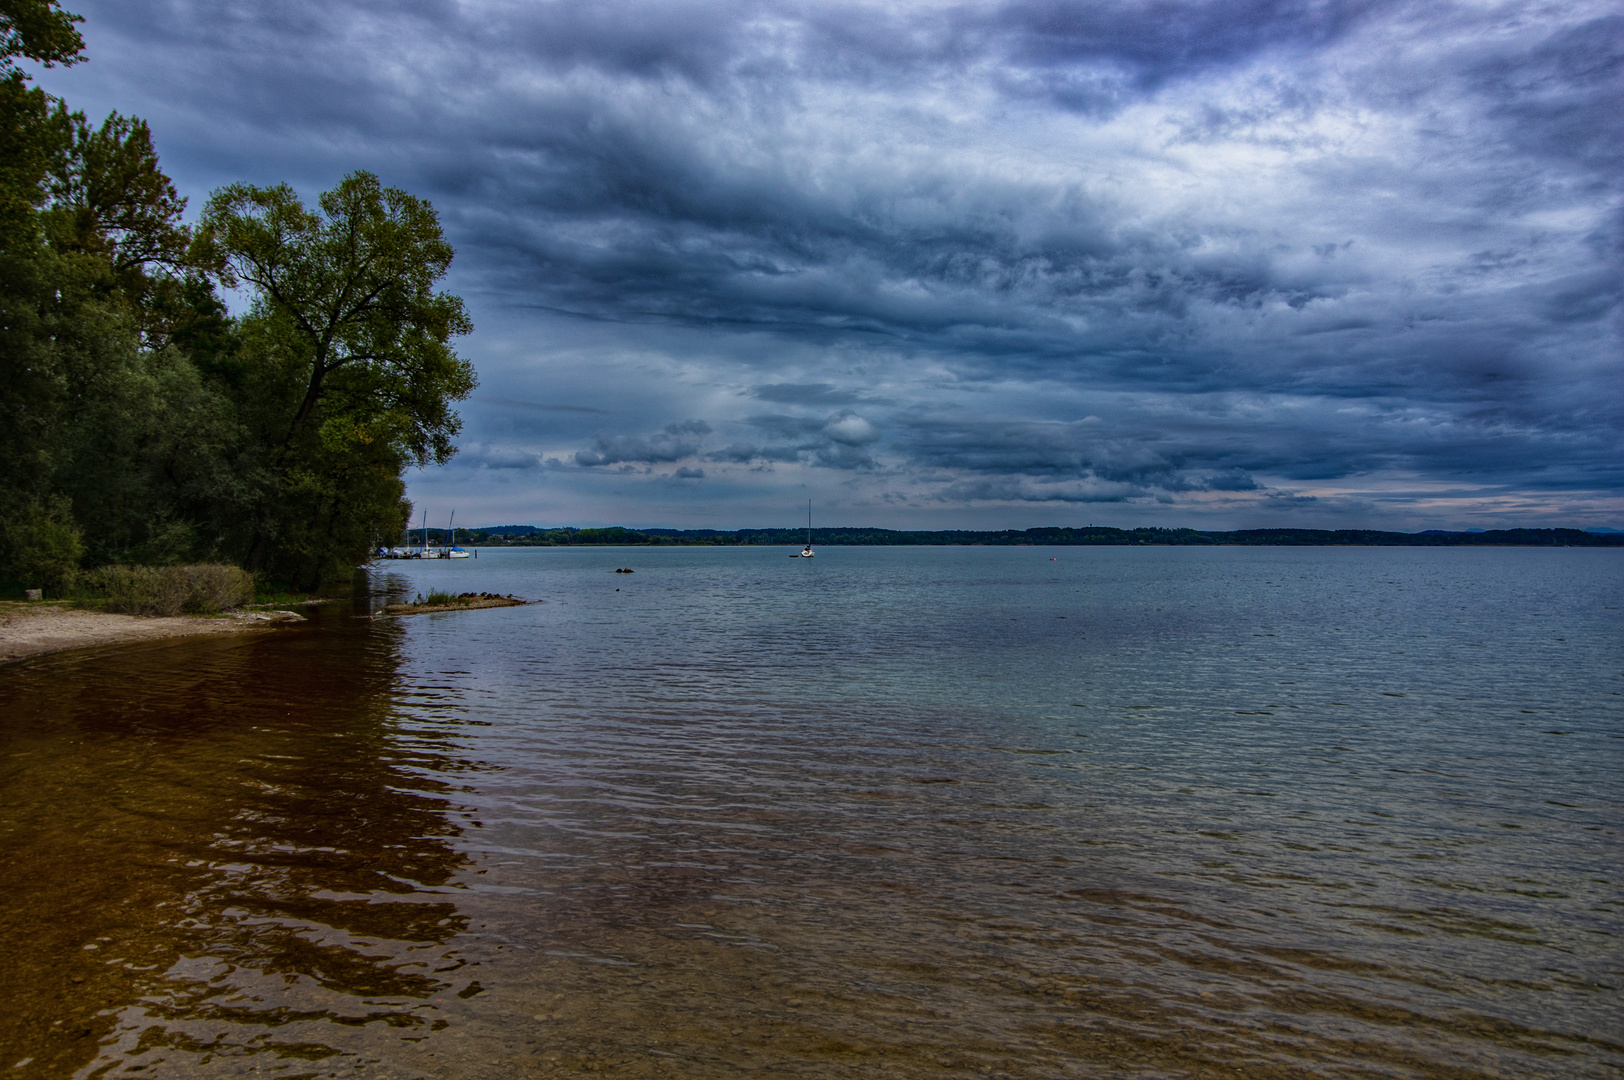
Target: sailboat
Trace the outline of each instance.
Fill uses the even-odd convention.
[[[806,546],[796,555],[791,557],[806,558],[810,558],[815,556],[811,540],[811,501],[809,498],[808,505],[808,515],[807,538]]]
[[[470,557],[470,553],[465,549],[456,546],[454,528],[454,509],[448,524],[448,546],[445,557],[451,559],[465,559]]]

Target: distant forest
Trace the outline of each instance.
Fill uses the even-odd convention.
[[[1624,547],[1624,534],[1592,533],[1574,529],[1518,529],[1465,532],[1428,531],[1416,533],[1363,530],[1266,529],[1224,531],[1154,528],[1122,529],[1092,526],[1084,528],[1035,528],[1023,530],[977,531],[965,530],[905,531],[875,528],[830,527],[811,530],[814,546],[948,545],[971,546],[1104,546],[1147,545],[1184,546],[1477,546]],[[602,528],[583,529],[510,525],[456,531],[457,542],[481,546],[573,546],[606,545],[657,546],[667,545],[702,546],[797,545],[805,543],[806,529],[694,530]],[[446,530],[429,529],[428,538],[442,544],[451,538]],[[409,535],[414,543],[425,534],[418,529]]]

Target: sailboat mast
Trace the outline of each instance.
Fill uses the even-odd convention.
[[[808,522],[807,547],[811,548],[811,512],[812,502],[809,498],[808,505]]]

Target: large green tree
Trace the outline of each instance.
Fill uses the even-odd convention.
[[[77,19],[52,0],[0,0],[0,408],[0,461],[0,584],[64,586],[78,564],[230,559],[281,583],[307,585],[347,573],[375,539],[396,536],[408,513],[402,476],[406,467],[447,461],[460,425],[452,406],[474,388],[473,371],[451,344],[472,328],[460,299],[436,289],[453,256],[430,204],[356,172],[307,209],[290,188],[235,185],[215,193],[197,231],[183,223],[185,203],[163,172],[146,123],[114,113],[98,125],[31,85],[19,61],[65,65],[81,58]],[[255,298],[247,314],[232,318],[216,292],[215,282],[247,287]]]
[[[255,301],[243,327],[246,340],[237,377],[252,400],[251,421],[262,453],[256,468],[270,486],[254,522],[246,559],[248,568],[305,584],[335,572],[361,555],[375,538],[395,536],[407,515],[399,475],[406,466],[445,462],[453,454],[460,421],[452,406],[477,384],[471,364],[456,354],[451,341],[473,329],[461,299],[436,289],[454,257],[431,204],[356,171],[308,209],[289,186],[231,185],[212,194],[197,231],[191,260],[212,268],[228,286],[251,286]]]
[[[60,105],[31,83],[17,61],[27,59],[47,65],[76,63],[84,44],[73,27],[79,18],[61,10],[55,0],[0,0],[0,404],[6,419],[0,426],[0,456],[7,464],[0,472],[0,569],[6,577],[25,570],[32,584],[57,584],[73,570],[83,546],[67,499],[51,496],[48,481],[50,458],[47,447],[51,416],[63,388],[53,340],[54,303],[59,296],[40,233],[39,210],[45,199],[44,179],[64,144]]]
[[[55,102],[40,119],[47,158],[27,231],[0,253],[0,348],[4,349],[1,383],[10,422],[0,436],[0,449],[15,468],[0,486],[0,519],[6,548],[24,564],[44,517],[61,523],[66,506],[90,561],[174,561],[231,555],[233,529],[247,499],[233,468],[242,440],[231,399],[177,340],[212,320],[217,329],[223,313],[207,282],[184,262],[189,235],[179,220],[185,205],[161,170],[145,123],[114,114],[97,128]]]
[[[74,28],[80,17],[61,10],[56,0],[0,0],[0,250],[13,250],[30,242],[34,211],[44,198],[41,184],[51,160],[60,147],[61,133],[48,122],[53,100],[42,91],[29,85],[28,77],[17,64],[18,59],[34,60],[48,67],[78,63],[84,43]]]

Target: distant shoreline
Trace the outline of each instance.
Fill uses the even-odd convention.
[[[1154,528],[1124,529],[1091,526],[1084,528],[1042,528],[986,531],[954,530],[918,531],[844,527],[811,529],[813,546],[1209,546],[1596,547],[1624,547],[1624,533],[1593,533],[1575,529],[1518,529],[1463,532],[1432,530],[1416,533],[1362,530],[1265,529],[1222,531]],[[486,529],[458,530],[458,543],[489,548],[572,546],[765,546],[802,545],[807,541],[807,530],[785,529],[695,530],[603,528],[582,529],[568,528],[547,529],[534,526],[499,526]],[[444,542],[444,530],[430,530],[430,538]]]

